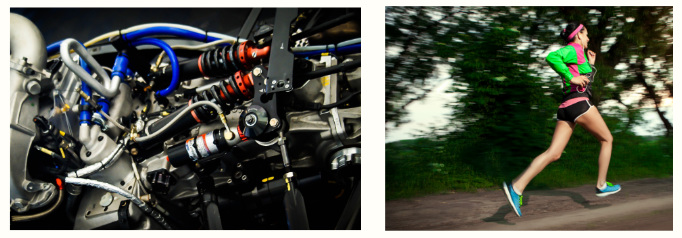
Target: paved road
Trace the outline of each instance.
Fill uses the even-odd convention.
[[[623,187],[622,192],[603,198],[594,196],[594,185],[585,185],[580,187],[563,189],[530,191],[524,192],[524,204],[521,209],[524,217],[518,217],[514,214],[501,189],[490,191],[480,191],[476,193],[454,193],[391,201],[386,202],[386,230],[393,230],[673,230],[673,178],[661,179],[645,179],[620,182]]]

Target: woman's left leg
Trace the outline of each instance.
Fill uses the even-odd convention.
[[[610,161],[612,148],[613,138],[608,128],[596,107],[593,106],[583,115],[576,120],[576,123],[580,125],[596,137],[601,142],[601,148],[599,156],[599,165],[597,185],[598,188],[603,187],[606,182],[606,178]]]

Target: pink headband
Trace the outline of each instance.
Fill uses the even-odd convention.
[[[569,39],[573,39],[573,38],[583,27],[583,25],[581,24],[569,35],[568,39],[571,40]],[[565,29],[564,30],[565,32]]]

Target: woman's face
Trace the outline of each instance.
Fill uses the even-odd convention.
[[[577,35],[578,41],[579,39],[579,44],[585,49],[587,49],[588,44],[589,40],[588,36],[588,32],[586,28],[583,28]]]

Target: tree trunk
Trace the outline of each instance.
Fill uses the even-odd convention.
[[[664,125],[666,130],[666,136],[672,136],[673,130],[673,126],[666,117],[665,119],[664,113],[660,110],[659,106],[661,101],[653,87],[647,83],[643,74],[646,68],[643,61],[645,59],[639,58],[634,65],[636,74],[636,78],[638,82],[644,86],[646,90],[645,96],[653,100],[654,102],[655,109],[660,118]]]

